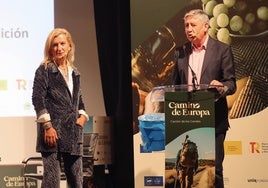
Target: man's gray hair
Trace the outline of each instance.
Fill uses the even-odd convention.
[[[185,14],[184,19],[184,20],[189,16],[198,16],[203,23],[207,23],[209,22],[209,18],[208,16],[203,10],[199,9],[193,9],[195,10],[191,10]]]

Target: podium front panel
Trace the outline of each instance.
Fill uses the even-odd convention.
[[[210,187],[213,183],[215,179],[215,124],[214,101],[214,94],[208,91],[199,91],[193,92],[182,91],[178,92],[165,92],[165,134],[166,138],[165,149],[165,187],[171,186],[176,187],[180,187],[181,178],[185,176],[192,177],[192,185],[202,184],[202,187]],[[204,176],[209,173],[210,175],[206,181],[200,181],[201,177],[206,177]]]

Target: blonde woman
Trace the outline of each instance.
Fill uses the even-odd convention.
[[[84,104],[82,99],[80,83],[80,74],[73,63],[74,59],[75,47],[70,34],[66,29],[60,28],[56,28],[50,32],[47,38],[44,51],[44,59],[40,66],[36,69],[33,87],[32,100],[37,116],[37,130],[38,128],[36,150],[41,153],[43,159],[44,169],[44,175],[42,183],[42,187],[51,187],[60,188],[61,158],[63,162],[68,185],[73,188],[81,188],[83,183],[82,166],[82,160],[83,144],[82,146],[83,127],[88,119],[88,115],[86,113]]]

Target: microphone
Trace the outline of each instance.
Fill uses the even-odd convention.
[[[195,32],[195,31],[191,34],[191,38],[193,38],[193,40],[197,38],[197,34],[198,35],[200,31]]]
[[[192,68],[189,63],[189,60],[187,64],[190,69],[192,76],[192,83],[195,91],[196,89],[197,91],[197,87],[198,83],[196,74]],[[186,45],[183,45],[183,50],[185,54],[185,57],[187,53],[185,52],[187,52],[187,48]]]

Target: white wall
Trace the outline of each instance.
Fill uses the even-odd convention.
[[[71,33],[73,37],[76,47],[76,60],[75,64],[79,69],[81,73],[82,77],[82,88],[84,97],[84,101],[87,109],[87,112],[92,115],[105,115],[105,113],[101,83],[98,60],[96,38],[95,28],[94,13],[93,0],[81,0],[77,1],[69,0],[56,0],[55,3],[55,9],[56,13],[55,22],[55,27],[63,27],[68,29]]]

